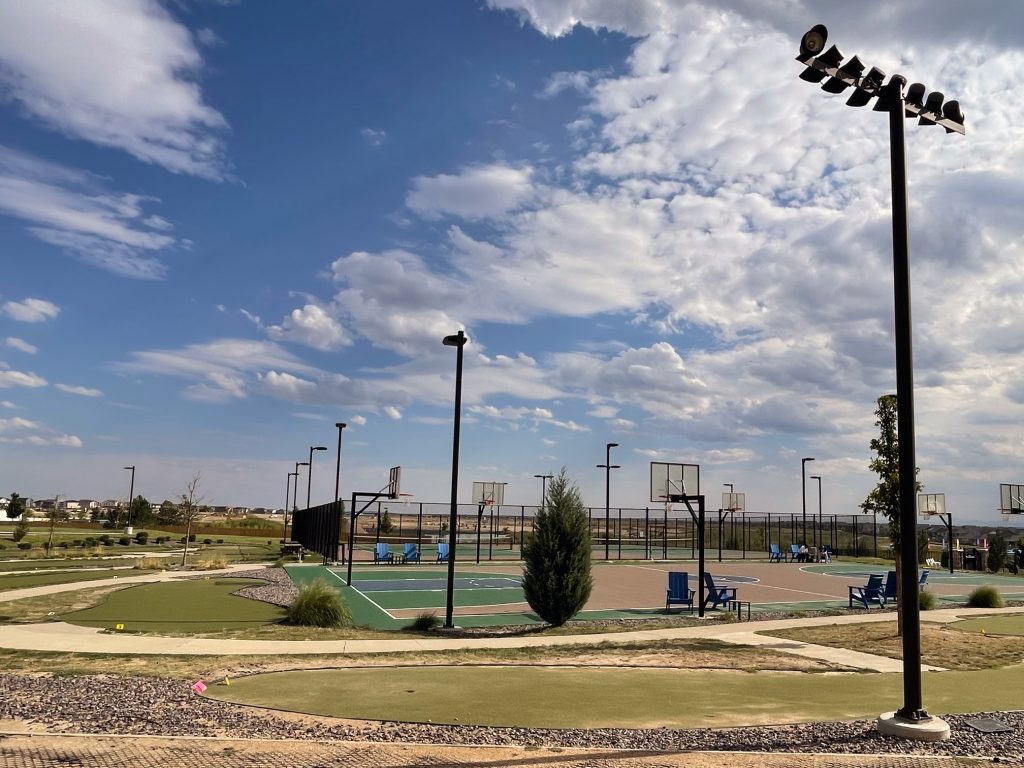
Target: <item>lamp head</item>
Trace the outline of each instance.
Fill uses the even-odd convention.
[[[610,449],[610,448],[619,447],[619,443],[615,443],[611,442],[613,443],[608,443],[607,442],[606,447]]]
[[[343,429],[347,427],[347,423],[341,422],[337,422],[339,423],[335,423],[336,428]]]
[[[800,60],[816,56],[822,52],[826,43],[828,34],[825,25],[819,24],[813,27],[802,36],[800,44]]]
[[[135,466],[125,466],[124,469],[127,470],[135,470]]]
[[[296,462],[296,465],[297,467],[302,466],[309,466],[310,463],[308,462]]]
[[[443,338],[442,343],[446,346],[461,347],[465,345],[468,339],[465,335],[464,331],[460,330],[457,334],[447,336]]]
[[[317,446],[313,447],[311,446],[310,450],[313,451],[325,451],[328,449],[324,446]]]

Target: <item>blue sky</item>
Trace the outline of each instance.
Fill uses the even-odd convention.
[[[468,333],[461,474],[464,501],[473,480],[505,481],[508,503],[535,503],[540,488],[533,475],[566,466],[590,505],[602,506],[604,443],[616,441],[612,504],[643,506],[651,459],[701,463],[703,490],[716,502],[724,481],[747,493],[748,509],[786,513],[800,509],[800,456],[816,456],[827,512],[853,512],[875,481],[867,468],[875,397],[894,389],[887,138],[883,116],[850,108],[797,79],[796,42],[808,26],[823,21],[845,52],[959,98],[969,126],[967,138],[909,124],[919,463],[926,491],[943,493],[959,519],[993,519],[1000,482],[1020,482],[1021,231],[1021,104],[1021,11],[1000,3],[916,3],[810,8],[808,3],[522,0],[281,4],[113,0],[70,4],[25,1],[0,9],[0,489],[33,496],[116,497],[127,493],[126,464],[137,464],[136,490],[154,499],[177,496],[197,470],[209,503],[280,506],[285,473],[316,444],[332,446],[314,469],[314,501],[333,495],[334,421],[346,421],[342,491],[380,488],[390,465],[403,465],[405,489],[425,501],[443,501],[449,484],[454,355],[439,339],[462,328]]]

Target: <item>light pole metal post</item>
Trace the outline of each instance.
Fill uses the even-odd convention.
[[[816,460],[812,457],[806,457],[801,459],[801,475],[802,497],[802,545],[806,545],[807,541],[806,518],[807,518],[806,501],[806,486],[805,467],[807,462]]]
[[[467,341],[464,331],[460,330],[457,334],[444,337],[442,343],[446,346],[455,346],[457,351],[453,435],[453,447],[449,525],[449,556],[447,571],[446,610],[445,628],[453,628],[455,556],[457,544],[457,502],[462,385],[463,361],[464,347]]]
[[[610,465],[610,452],[613,447],[618,447],[618,443],[606,443],[606,463],[596,467],[605,469],[606,480],[605,497],[605,561],[610,560],[610,537],[609,533],[610,523],[610,470],[616,468],[620,468],[620,465]],[[621,530],[619,534],[621,538]]]
[[[131,509],[134,493],[135,464],[129,467],[124,467],[125,470],[131,470],[130,490],[128,500],[127,518],[126,527],[126,534],[130,533],[131,529]]]

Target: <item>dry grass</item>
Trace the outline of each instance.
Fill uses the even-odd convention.
[[[132,568],[138,570],[165,570],[170,564],[165,558],[144,557],[134,562]]]
[[[132,586],[126,583],[125,585],[108,586],[50,594],[43,597],[34,597],[0,603],[0,623],[34,623],[60,620],[60,615],[95,606],[113,592]]]
[[[965,632],[923,621],[921,627],[922,662],[929,665],[960,670],[995,668],[1018,664],[1024,660],[1024,637],[1006,636],[990,636]],[[762,633],[772,636],[832,647],[844,648],[898,659],[902,657],[902,640],[896,633],[895,623],[882,622],[878,623],[835,625],[802,628]]]

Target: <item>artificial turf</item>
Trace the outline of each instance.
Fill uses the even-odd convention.
[[[100,605],[61,616],[62,620],[77,625],[113,629],[120,623],[125,631],[166,632],[207,632],[250,625],[256,626],[279,622],[284,616],[284,610],[277,606],[236,596],[231,594],[244,586],[265,583],[254,579],[209,579],[143,584],[112,593]]]
[[[141,572],[132,570],[104,571],[87,571],[44,572],[25,574],[0,575],[0,591],[10,590],[56,584],[64,584],[121,577],[140,575]]]
[[[759,672],[629,668],[567,668],[500,666],[479,666],[366,668],[276,673],[233,679],[231,686],[212,689],[207,694],[230,701],[321,715],[365,719],[534,727],[697,727],[851,719],[877,716],[880,711],[898,708],[902,700],[902,675],[894,674],[797,675]],[[924,678],[924,692],[932,712],[941,714],[1018,708],[1024,667],[991,670],[930,673]]]
[[[983,616],[959,621],[948,625],[953,629],[980,633],[983,629],[986,635],[1024,635],[1024,614],[1009,614],[1011,615]]]

